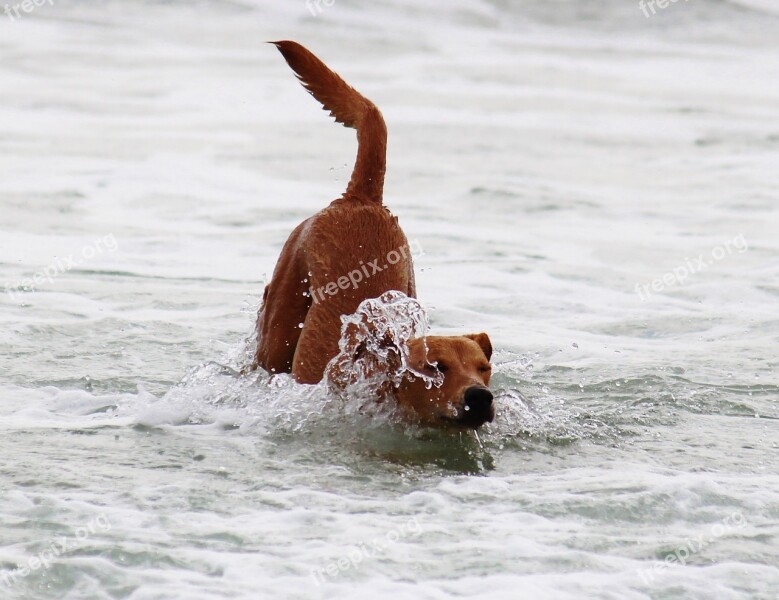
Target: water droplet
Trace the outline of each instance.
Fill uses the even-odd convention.
[[[298,324],[298,328],[301,328],[301,330],[304,326],[304,322],[303,324],[302,322]]]
[[[579,346],[578,345],[575,341],[573,344],[572,342],[572,347],[578,349]]]

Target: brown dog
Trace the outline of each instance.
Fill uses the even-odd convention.
[[[273,42],[306,88],[338,122],[357,130],[358,153],[351,179],[343,196],[299,225],[286,241],[270,282],[266,287],[257,320],[258,342],[255,363],[271,373],[291,373],[298,382],[312,384],[322,380],[329,361],[338,353],[341,333],[341,316],[353,314],[363,300],[377,297],[392,289],[415,298],[414,272],[408,242],[393,215],[382,205],[386,158],[386,127],[380,111],[301,45],[291,41]],[[495,417],[494,398],[489,390],[491,345],[486,333],[463,336],[416,339],[409,343],[410,367],[419,373],[443,376],[443,385],[428,388],[422,377],[407,377],[392,391],[403,412],[427,424],[446,424],[477,428]]]

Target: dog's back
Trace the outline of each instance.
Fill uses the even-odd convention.
[[[273,42],[307,90],[341,123],[357,130],[358,152],[352,176],[343,196],[296,228],[285,244],[270,283],[266,288],[262,307],[258,316],[258,347],[255,363],[271,372],[291,372],[299,382],[316,383],[322,379],[326,365],[337,352],[342,316],[354,312],[362,300],[379,296],[389,290],[397,290],[415,297],[413,267],[407,240],[394,217],[382,204],[386,157],[387,132],[381,113],[374,104],[356,91],[301,45],[290,41]]]

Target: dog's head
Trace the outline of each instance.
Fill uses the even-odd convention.
[[[444,425],[476,429],[486,422],[491,422],[495,415],[495,405],[492,392],[488,389],[490,379],[492,346],[486,333],[458,336],[432,336],[414,339],[409,342],[408,366],[412,371],[395,389],[395,396],[402,412],[424,424],[438,426]],[[442,377],[443,383],[439,386],[431,386],[421,377],[413,376],[413,370],[429,377]]]

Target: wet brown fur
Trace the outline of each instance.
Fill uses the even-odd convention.
[[[258,344],[254,367],[259,366],[271,373],[291,373],[298,382],[312,384],[322,380],[328,362],[337,354],[341,328],[340,316],[354,313],[363,300],[377,297],[389,290],[401,291],[410,297],[416,296],[413,266],[407,240],[396,219],[383,204],[383,188],[386,165],[387,130],[379,109],[345,82],[304,47],[291,40],[274,43],[304,86],[338,122],[357,130],[358,153],[351,179],[342,197],[300,224],[291,234],[283,248],[270,282],[266,287],[257,320]],[[489,362],[491,346],[485,333],[471,336],[427,337],[429,356],[425,356],[422,340],[412,340],[412,355],[420,370],[430,369],[430,361],[439,358],[449,364],[441,388],[426,389],[419,379],[395,389],[395,396],[405,412],[425,422],[448,422],[462,411],[464,390],[471,386],[486,387],[489,383]],[[400,261],[362,279],[358,287],[339,288],[335,294],[319,294],[313,299],[310,291],[324,289],[366,263],[378,259],[383,265],[391,251],[401,255]]]

